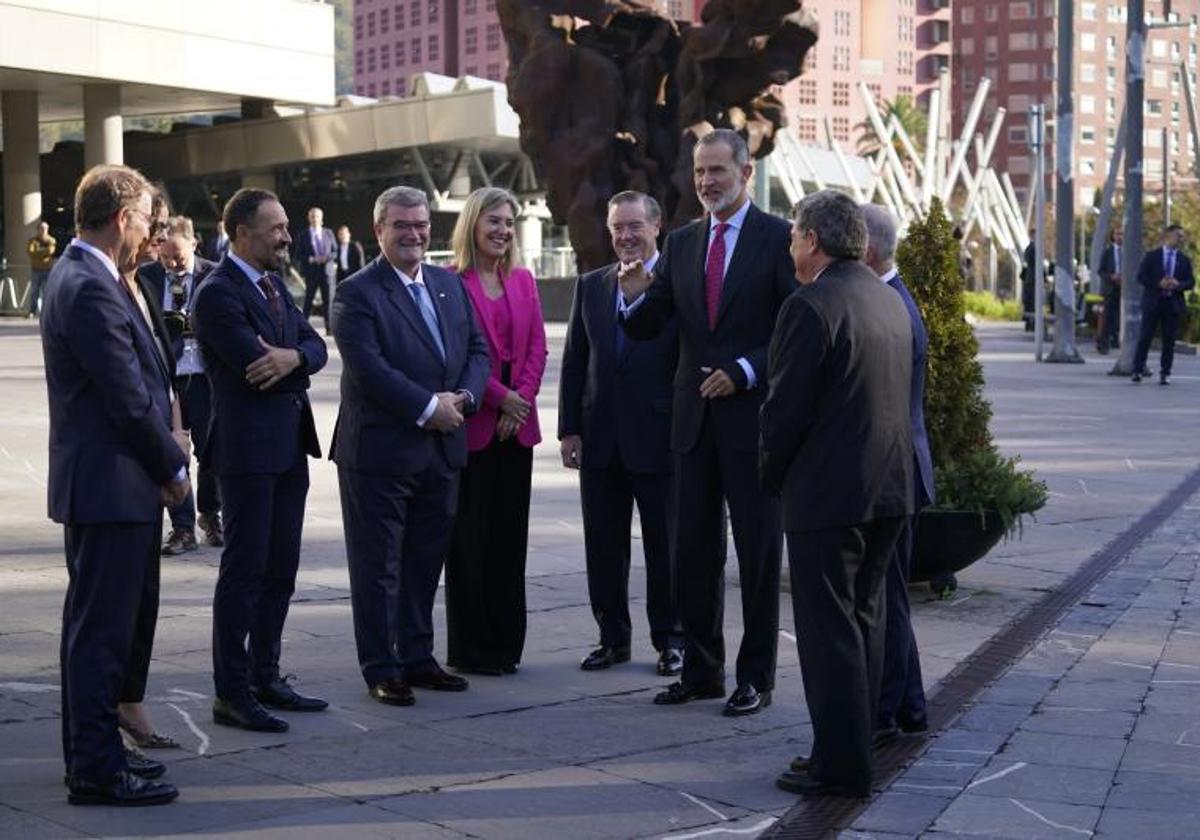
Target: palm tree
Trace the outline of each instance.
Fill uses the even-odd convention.
[[[902,94],[890,102],[883,102],[879,110],[885,127],[894,115],[905,130],[917,151],[922,152],[928,124],[928,115],[919,108],[910,96]],[[871,156],[880,150],[880,141],[869,119],[865,119],[855,126],[859,133],[857,144],[859,152],[862,156]],[[895,134],[892,139],[892,143],[899,156],[903,154],[902,143]]]

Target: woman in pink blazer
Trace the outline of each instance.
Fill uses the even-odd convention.
[[[533,448],[541,439],[535,401],[545,368],[548,349],[536,283],[531,271],[516,265],[518,254],[514,225],[520,207],[509,192],[496,188],[482,188],[469,195],[452,235],[455,262],[489,347],[491,374],[479,411],[467,419],[468,462],[460,477],[460,493],[452,543],[445,574],[448,664],[465,672],[493,675],[515,672],[521,658],[526,631],[525,574]]]

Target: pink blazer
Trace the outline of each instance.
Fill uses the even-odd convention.
[[[512,389],[533,405],[528,419],[518,431],[516,438],[521,445],[533,448],[541,439],[535,399],[540,387],[547,360],[547,345],[541,308],[535,279],[530,271],[523,267],[513,267],[503,283],[511,323]],[[461,277],[472,303],[478,323],[487,340],[491,362],[491,372],[479,410],[466,421],[468,451],[474,452],[484,449],[494,438],[501,403],[508,390],[500,380],[500,359],[496,330],[489,317],[484,289],[474,269],[469,269]]]

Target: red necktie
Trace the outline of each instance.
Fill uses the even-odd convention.
[[[728,226],[726,223],[718,223],[714,229],[712,242],[708,252],[705,273],[705,296],[708,319],[710,330],[715,329],[724,273],[726,248],[724,238],[724,233]]]
[[[284,313],[281,299],[269,276],[264,274],[257,282],[266,297],[272,317],[278,333],[282,335],[284,328]]]

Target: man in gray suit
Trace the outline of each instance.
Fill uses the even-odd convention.
[[[335,339],[342,357],[341,401],[330,457],[337,463],[351,585],[353,618],[360,665],[371,697],[388,705],[412,705],[412,687],[444,691],[465,691],[468,681],[445,672],[433,657],[432,606],[451,533],[458,495],[458,475],[467,458],[464,418],[480,405],[490,370],[488,350],[458,276],[422,261],[430,236],[430,209],[424,192],[408,187],[392,187],[379,196],[374,207],[375,231],[382,255],[341,284],[335,308]]]

